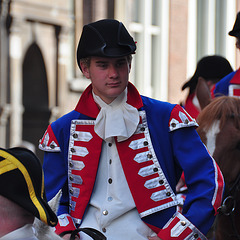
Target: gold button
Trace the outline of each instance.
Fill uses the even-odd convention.
[[[103,215],[108,215],[108,211],[106,210],[104,210],[103,213]]]
[[[78,138],[78,134],[76,133],[74,133],[73,135],[73,139],[74,137],[75,139]]]
[[[147,156],[150,160],[152,158],[152,154],[148,153]]]
[[[163,184],[164,182],[164,180],[159,180],[159,184]]]
[[[171,194],[172,193],[168,192],[167,191],[166,196],[170,196]]]
[[[50,148],[53,149],[55,148],[55,145],[54,144],[50,144]]]
[[[182,221],[180,222],[182,226],[185,226],[186,224],[186,222],[184,221]]]
[[[197,239],[199,236],[196,232],[194,235],[194,239],[195,237]]]

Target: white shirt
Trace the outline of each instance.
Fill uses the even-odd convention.
[[[0,240],[37,240],[39,239],[35,236],[34,231],[32,224],[28,224],[24,226],[23,227],[16,230],[7,234],[0,238]]]
[[[142,221],[138,213],[124,174],[119,157],[114,139],[115,138],[107,136],[107,140],[103,140],[102,149],[98,171],[94,188],[89,206],[84,216],[83,222],[80,227],[91,227],[100,231],[110,240],[120,240],[124,239],[131,240],[147,240],[147,237],[155,235],[151,229]],[[86,240],[91,238],[80,232],[81,240]],[[119,111],[117,118],[123,117]],[[114,125],[110,126],[108,124],[107,128],[115,128]],[[136,123],[135,130],[137,129],[138,121]],[[119,130],[114,129],[114,134]],[[128,117],[132,117],[130,113]],[[122,128],[119,132],[123,132]],[[133,135],[135,131],[131,131]],[[131,112],[135,113],[131,109]],[[120,121],[118,121],[118,127]]]

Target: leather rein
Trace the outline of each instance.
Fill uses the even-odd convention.
[[[229,216],[231,221],[232,226],[234,233],[234,235],[230,237],[235,237],[239,240],[240,240],[240,235],[238,232],[234,218],[236,211],[235,212],[237,201],[237,196],[240,190],[240,174],[239,174],[234,183],[230,188],[230,189],[225,192],[223,199],[222,204],[217,210],[221,216],[222,213],[222,215]]]

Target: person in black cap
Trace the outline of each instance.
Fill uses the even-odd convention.
[[[129,80],[132,56],[136,50],[136,44],[122,23],[116,20],[104,19],[84,26],[77,50],[77,61],[80,68],[85,77],[92,81],[82,94],[76,108],[49,125],[39,145],[40,149],[45,150],[43,167],[46,181],[46,192],[48,200],[52,199],[61,188],[62,194],[58,211],[58,224],[55,231],[65,239],[70,239],[70,234],[80,228],[92,228],[99,231],[111,240],[133,239],[144,240],[175,239],[182,240],[188,238],[204,239],[215,218],[216,211],[221,202],[223,187],[223,180],[222,175],[195,131],[196,123],[186,111],[178,105],[159,101],[140,95],[135,87]],[[177,211],[176,185],[181,175],[184,170],[189,189],[183,210],[183,214]],[[80,240],[89,239],[80,231]]]
[[[56,226],[57,222],[57,217],[48,204],[46,199],[44,185],[42,166],[39,160],[33,152],[27,149],[19,147],[7,149],[0,148],[0,239],[3,240],[21,239],[30,240],[37,239],[35,235],[32,227],[35,217],[51,227]]]
[[[238,68],[237,70],[232,72],[220,80],[215,86],[212,90],[212,93],[214,97],[225,95],[227,96],[231,96],[240,97],[240,71]],[[238,12],[236,18],[233,28],[228,34],[236,38],[236,48],[239,49],[240,49],[240,12]]]
[[[221,56],[216,55],[212,55],[210,56],[206,56],[202,58],[198,61],[196,69],[194,74],[182,87],[182,91],[189,87],[189,92],[185,101],[183,105],[185,109],[193,118],[197,119],[197,117],[201,109],[199,102],[196,95],[196,89],[199,78],[205,81],[210,92],[217,82],[225,76],[233,71],[232,67],[227,59]]]

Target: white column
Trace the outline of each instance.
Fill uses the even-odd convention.
[[[22,140],[22,116],[23,112],[22,97],[22,53],[21,49],[22,49],[21,39],[14,31],[11,35],[10,42],[10,47],[11,71],[10,75],[11,77],[10,81],[11,89],[11,100],[12,110],[11,114],[10,137],[10,142],[11,146],[15,146],[20,144]]]
[[[151,70],[151,66],[152,58],[151,60],[152,47],[151,34],[150,30],[152,15],[151,17],[152,5],[152,0],[144,0],[143,7],[143,16],[142,16],[144,20],[143,25],[143,36],[144,54],[144,58],[143,65],[144,69],[143,74],[144,87],[143,92],[145,95],[150,96],[152,95],[151,82],[151,75],[152,77]]]
[[[168,100],[168,70],[169,66],[168,62],[169,56],[169,5],[169,1],[163,1],[162,0],[160,9],[161,9],[161,18],[160,22],[161,36],[160,44],[161,42],[160,49],[160,59],[161,63],[160,70],[161,68],[159,80],[160,82],[160,98],[163,102]]]
[[[231,31],[234,25],[236,18],[236,7],[237,3],[235,3],[239,0],[229,0],[227,1],[226,16],[226,26],[223,26],[223,30],[225,31],[226,41],[226,57],[229,61],[234,69],[239,67],[240,66],[236,66],[236,54],[237,52],[235,44],[236,40],[236,38],[228,35],[228,32]]]
[[[1,2],[2,7],[0,15],[1,19],[0,20],[0,50],[0,58],[1,56],[0,63],[0,105],[2,109],[2,113],[0,115],[0,146],[2,147],[6,147],[6,130],[7,120],[9,116],[10,110],[10,106],[6,104],[7,100],[7,93],[6,95],[7,87],[7,80],[8,64],[7,57],[8,59],[8,54],[7,50],[8,42],[5,22],[6,20],[7,15],[8,3],[10,1],[2,1],[2,4]]]
[[[189,0],[188,3],[188,31],[187,50],[187,74],[186,79],[190,78],[194,73],[196,67],[197,57],[197,0]]]
[[[208,13],[207,30],[207,34],[208,38],[207,43],[208,48],[207,49],[207,53],[208,55],[212,55],[215,54],[215,31],[216,25],[215,21],[216,17],[216,0],[209,0],[208,5]]]

